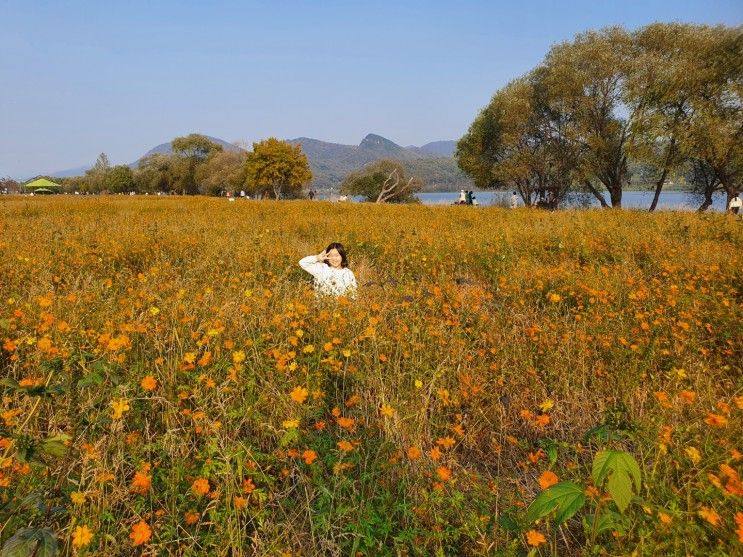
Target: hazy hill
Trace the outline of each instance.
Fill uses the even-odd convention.
[[[338,188],[345,177],[350,173],[374,161],[381,159],[395,159],[403,161],[407,174],[422,177],[427,191],[444,190],[457,190],[463,188],[470,188],[472,184],[468,177],[459,170],[453,157],[456,141],[435,141],[419,147],[413,146],[403,147],[377,134],[369,134],[357,145],[347,145],[329,142],[303,137],[288,140],[289,143],[300,145],[309,159],[314,178],[311,187],[318,189]],[[152,148],[136,161],[128,165],[136,169],[142,159],[153,154],[167,154],[172,152],[171,142],[166,142]],[[62,177],[83,175],[90,165],[49,174],[54,177]],[[211,141],[223,146],[225,150],[240,151],[240,147],[218,138],[207,136]]]

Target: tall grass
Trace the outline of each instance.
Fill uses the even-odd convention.
[[[740,223],[724,215],[614,211],[545,212],[523,209],[368,205],[301,202],[226,202],[216,199],[8,198],[0,206],[0,361],[5,381],[0,439],[0,542],[24,528],[47,529],[58,538],[62,554],[129,555],[135,550],[155,555],[488,555],[630,554],[727,555],[741,550],[741,429],[743,412]],[[606,496],[589,481],[593,455],[606,448],[628,451],[642,465],[643,487],[616,527],[591,540],[583,513],[558,527],[549,519],[527,524],[524,511],[542,489],[545,471],[583,485],[592,501]],[[333,241],[344,243],[361,288],[357,300],[318,300],[297,261]]]

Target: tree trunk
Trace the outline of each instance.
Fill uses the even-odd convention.
[[[589,180],[584,180],[584,184],[589,191],[597,198],[600,203],[602,208],[608,208],[609,206],[606,201],[604,197],[592,184]]]
[[[610,188],[608,188],[610,194],[611,204],[611,208],[621,209],[622,205],[621,203],[622,197],[622,189],[621,184],[617,185],[614,185]]]
[[[673,157],[675,150],[675,137],[672,137],[669,143],[668,149],[662,172],[660,177],[656,184],[655,194],[649,210],[650,212],[654,211],[657,206],[660,194],[669,170],[669,164]]]
[[[708,207],[712,205],[712,197],[711,193],[707,192],[705,192],[705,197],[704,201],[697,211],[700,212],[700,213],[706,211]]]
[[[649,211],[650,212],[654,211],[657,206],[658,200],[666,178],[668,172],[667,168],[664,168],[660,177],[656,184],[654,196]]]

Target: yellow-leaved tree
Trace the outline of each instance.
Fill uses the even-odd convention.
[[[272,193],[275,199],[301,197],[302,188],[312,180],[312,175],[307,158],[299,145],[293,145],[275,138],[269,138],[260,142],[253,143],[253,151],[248,154],[246,162],[246,187],[253,195],[261,197],[268,193]]]

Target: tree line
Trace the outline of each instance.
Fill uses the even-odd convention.
[[[537,67],[498,90],[459,141],[455,155],[459,165],[480,188],[515,190],[529,207],[547,198],[555,206],[573,192],[595,197],[603,207],[621,207],[623,190],[630,184],[632,166],[642,165],[655,190],[650,210],[654,210],[663,187],[672,175],[684,176],[692,192],[703,199],[700,211],[710,206],[714,192],[725,192],[728,201],[740,191],[743,178],[743,27],[656,23],[631,32],[617,26],[579,34],[573,41],[554,46]]]

